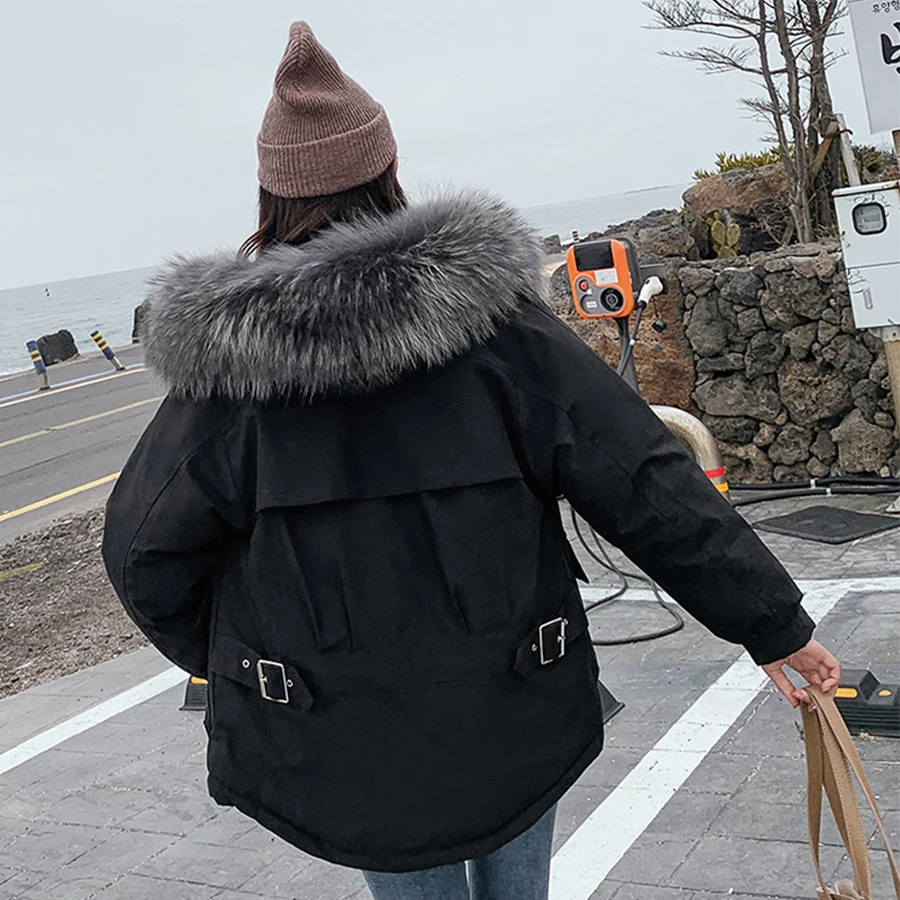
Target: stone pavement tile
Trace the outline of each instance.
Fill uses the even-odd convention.
[[[900,811],[893,809],[880,809],[882,820],[888,835],[888,839],[891,847],[895,854],[900,852]],[[883,848],[884,842],[880,832],[875,825],[872,837],[869,843],[873,849]],[[869,821],[868,817],[864,821]]]
[[[223,846],[247,846],[238,840],[250,832],[259,831],[270,835],[253,820],[233,808],[217,808],[221,811],[191,831],[191,839],[203,843],[215,844]]]
[[[858,621],[865,616],[879,614],[889,614],[896,611],[897,601],[896,593],[884,591],[851,591],[844,595],[841,599],[838,607],[829,614],[830,618],[836,614],[844,614]]]
[[[71,880],[57,874],[37,873],[22,873],[18,876],[0,885],[0,900],[90,900],[108,883],[100,878],[83,878]]]
[[[874,554],[869,558],[851,563],[840,575],[844,578],[859,578],[893,576],[897,576],[896,549],[894,549],[895,558],[891,559],[887,554],[883,556]]]
[[[152,805],[124,822],[123,827],[132,830],[181,836],[191,834],[218,815],[222,808],[213,802],[208,796],[205,790],[190,789],[171,793],[141,792],[146,794],[154,801]]]
[[[611,900],[617,890],[621,887],[623,883],[606,879],[598,887],[591,895],[589,900]]]
[[[622,779],[640,760],[646,753],[645,748],[613,746],[604,749],[579,778],[577,784],[581,786],[604,786],[613,787],[619,783]],[[607,727],[611,729],[615,727],[615,720]]]
[[[637,707],[632,713],[648,711],[663,701],[672,711],[672,721],[693,704],[698,697],[728,669],[730,660],[706,662],[686,662],[678,658],[676,654],[662,654],[649,657],[642,661],[640,656],[628,665],[624,660],[607,669],[608,676],[606,680],[612,692],[628,706]]]
[[[843,606],[843,599],[836,608],[832,610],[816,630],[816,638],[840,659],[845,659],[847,643],[860,625],[861,614]]]
[[[712,793],[693,793],[678,791],[668,802],[647,828],[645,834],[655,836],[659,839],[699,838],[705,835],[712,823],[722,812],[731,799],[727,795]]]
[[[657,835],[645,833],[635,841],[624,856],[608,874],[612,880],[657,886],[667,884],[670,878],[697,844],[697,840],[681,837],[677,839],[667,839]]]
[[[201,843],[182,837],[160,853],[137,866],[132,873],[183,881],[193,881],[221,888],[238,888],[251,877],[265,868],[272,860],[270,856],[261,852]]]
[[[186,763],[185,748],[174,748],[169,744],[119,768],[115,773],[102,779],[102,783],[111,787],[150,791],[156,793],[175,793],[190,790],[206,794],[206,773],[203,767]],[[190,748],[191,755],[205,751]]]
[[[0,900],[19,900],[25,891],[29,890],[42,881],[46,881],[50,876],[45,872],[24,871],[16,868],[13,875],[0,883]]]
[[[881,811],[894,810],[900,809],[900,758],[893,760],[874,761],[865,764],[865,771]],[[900,757],[900,746],[898,746],[896,754]]]
[[[173,741],[174,737],[170,732],[151,725],[121,724],[115,719],[103,723],[69,739],[61,745],[64,750],[109,753],[138,756],[151,752]]]
[[[881,613],[867,615],[859,617],[857,626],[848,636],[841,648],[841,661],[845,668],[871,668],[879,679],[888,681],[888,673],[881,674],[885,668],[896,669],[899,660],[900,644],[897,640],[897,636],[900,631],[900,613],[896,614]]]
[[[599,893],[603,886],[591,896],[591,900],[605,900],[609,897],[619,900],[693,900],[693,890],[684,891],[678,888],[659,887],[655,885],[609,882],[613,885],[618,884],[614,894],[605,894]]]
[[[891,897],[891,874],[887,854],[883,849],[869,849],[873,886],[873,897]],[[823,862],[822,869],[827,884],[831,884],[838,879],[853,879],[852,867],[846,854],[842,854],[839,861],[835,864],[831,861],[828,866]]]
[[[772,895],[753,892],[751,887],[746,890],[742,889],[731,892],[711,892],[701,891],[690,893],[690,900],[810,900],[816,893],[808,893],[795,897],[782,894]]]
[[[71,793],[45,806],[35,820],[65,824],[79,824],[105,828],[119,826],[126,820],[147,809],[155,802],[153,797],[142,792],[112,789],[100,786],[90,786]]]
[[[141,875],[127,874],[97,893],[91,900],[208,900],[220,894],[220,888],[200,884],[158,879]]]
[[[59,874],[75,878],[84,878],[94,874],[109,875],[111,880],[144,864],[179,840],[177,836],[135,832],[120,831],[112,834],[105,842],[70,862],[60,870]]]
[[[98,700],[106,699],[166,670],[172,665],[153,647],[144,647],[80,671],[28,689],[22,693],[32,697],[47,696],[81,696]]]
[[[756,759],[754,767],[751,773],[736,793],[736,799],[748,793],[765,798],[776,799],[782,803],[805,803],[807,792],[806,782],[807,776],[805,759],[790,757],[761,757]]]
[[[214,894],[212,900],[270,900],[269,896],[252,892],[238,891],[226,889]]]
[[[895,763],[900,762],[900,741],[895,738],[869,736],[864,738],[858,735],[855,739],[855,745],[868,777],[870,767],[875,763]]]
[[[161,702],[145,702],[119,713],[114,720],[117,724],[133,724],[145,726],[166,728],[193,727],[195,720],[179,708],[183,699],[183,688],[177,687],[161,694],[157,699]]]
[[[766,695],[765,699],[743,724],[736,724],[724,739],[719,748],[722,752],[747,754],[757,758],[768,757],[801,757],[803,753],[803,742],[796,713],[791,708],[787,701],[774,693]]]
[[[808,827],[805,801],[797,803],[782,803],[757,791],[746,793],[735,798],[724,807],[721,813],[711,824],[709,833],[716,836],[774,841],[807,843],[808,839]],[[821,841],[823,845],[843,846],[839,833],[832,817],[824,816]]]
[[[745,754],[711,752],[688,778],[683,787],[686,793],[715,793],[731,795],[751,776],[757,763],[756,758]]]
[[[0,865],[0,884],[2,884],[17,874],[19,870],[13,869],[3,865]]]
[[[111,831],[86,826],[60,825],[49,823],[30,823],[13,841],[2,848],[4,864],[24,870],[51,873],[103,843],[111,837]]]
[[[3,810],[3,805],[9,798],[22,789],[23,784],[12,781],[8,772],[0,777],[0,810]]]
[[[613,722],[609,728],[605,740],[605,745],[608,750],[636,749],[645,752],[651,748],[666,732],[677,718],[677,714],[672,717],[663,718],[646,714],[638,716],[633,714],[631,718],[624,718],[627,709],[616,717],[623,716],[621,720]]]
[[[268,898],[284,898],[288,900],[342,900],[366,887],[363,877],[356,869],[333,865],[317,859],[311,859],[295,851],[297,857],[282,857],[238,886],[238,890],[257,893]],[[291,873],[291,864],[296,864],[297,868]]]
[[[4,813],[0,815],[0,850],[23,834],[28,825],[28,822],[13,815],[6,815],[6,809],[4,806]]]
[[[554,828],[553,845],[553,853],[569,838],[610,792],[609,788],[585,785],[578,781],[561,799],[558,805]]]
[[[61,796],[75,789],[95,783],[101,778],[111,775],[132,761],[134,757],[111,754],[98,754],[69,751],[57,747],[44,752],[5,774],[5,782],[17,786],[17,793],[21,793],[21,788],[33,788],[35,793]]]
[[[670,885],[710,892],[727,893],[730,889],[761,896],[809,898],[815,896],[814,875],[808,843],[787,843],[735,838],[726,838],[709,835],[701,840],[666,882]],[[840,851],[833,847],[823,847],[822,856],[826,872],[840,858]]]

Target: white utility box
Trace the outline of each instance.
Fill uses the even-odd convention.
[[[877,328],[900,324],[900,181],[850,187],[834,191],[834,198],[855,323],[858,328]]]

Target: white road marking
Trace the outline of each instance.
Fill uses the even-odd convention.
[[[554,856],[551,865],[550,900],[587,900],[732,725],[767,682],[767,678],[745,653],[693,704],[582,824]],[[805,594],[804,608],[819,623],[842,597],[851,592],[900,592],[900,577],[881,577],[797,582]]]
[[[69,739],[127,710],[168,690],[184,681],[187,673],[174,666],[165,671],[74,716],[50,728],[35,735],[0,755],[0,775],[5,773]]]
[[[580,593],[583,600],[587,603],[598,601],[611,596],[621,585],[612,585],[608,587],[580,587]],[[657,601],[656,595],[650,588],[630,588],[615,601]],[[660,589],[660,596],[667,602],[675,603],[671,597]]]
[[[122,377],[146,371],[145,366],[135,366],[123,371],[95,377],[90,377],[86,380],[78,383],[65,383],[69,386],[59,386],[46,391],[39,392],[35,391],[27,395],[4,402],[0,402],[0,409],[2,409],[45,398],[53,397],[61,393],[106,382],[113,379],[121,379]]]

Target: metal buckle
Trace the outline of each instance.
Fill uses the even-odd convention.
[[[257,662],[256,666],[261,695],[265,700],[277,703],[285,704],[289,703],[289,682],[284,665],[280,662],[261,659]],[[277,668],[281,675],[283,691],[283,699],[271,696],[268,691],[268,680],[264,671],[264,666],[271,666]]]
[[[538,629],[538,644],[540,655],[540,663],[542,666],[555,661],[561,658],[565,655],[566,643],[566,627],[569,621],[561,616],[540,625]],[[558,626],[559,633],[556,636],[556,641],[559,645],[559,654],[549,657],[545,654],[544,635],[544,630],[554,626]]]

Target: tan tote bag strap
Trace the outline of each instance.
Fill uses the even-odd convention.
[[[805,688],[815,701],[815,712],[802,707],[809,783],[808,809],[810,834],[814,861],[824,897],[830,900],[844,896],[829,890],[821,873],[819,855],[822,804],[821,795],[824,787],[851,863],[858,893],[867,900],[872,898],[871,873],[868,849],[850,773],[855,776],[873,813],[887,852],[896,899],[900,900],[900,873],[875,799],[849,732],[833,700],[816,687],[810,685]]]
[[[831,890],[827,885],[821,870],[820,854],[822,803],[822,791],[824,786],[838,828],[852,864],[855,883],[863,896],[869,900],[871,893],[871,881],[869,873],[868,860],[858,807],[851,785],[848,792],[849,776],[845,767],[841,765],[848,782],[839,789],[826,746],[822,725],[815,712],[810,712],[804,705],[803,709],[808,779],[808,823],[813,860],[824,900],[841,900],[846,895]],[[860,863],[859,845],[861,839],[865,863]],[[848,819],[855,824],[848,829]],[[852,845],[857,851],[849,852]]]

